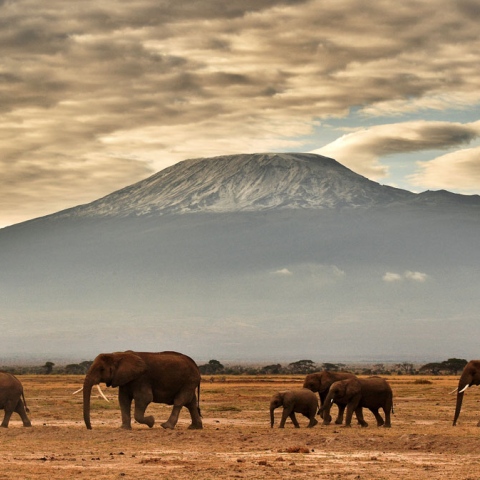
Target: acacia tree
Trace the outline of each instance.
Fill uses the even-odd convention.
[[[311,360],[301,360],[299,361],[293,362],[288,365],[288,369],[290,373],[295,374],[306,374],[316,372],[317,368],[316,364]]]
[[[47,361],[43,367],[44,369],[45,367],[45,373],[47,374],[51,374],[54,366],[55,364],[49,361]]]

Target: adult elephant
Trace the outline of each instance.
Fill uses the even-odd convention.
[[[282,417],[279,428],[283,428],[288,417],[290,417],[295,428],[299,428],[299,424],[294,413],[299,413],[310,419],[308,426],[310,428],[316,425],[318,422],[315,417],[318,409],[318,402],[317,397],[310,389],[301,389],[279,392],[273,395],[270,402],[270,410],[271,426],[273,429],[274,423],[274,410],[279,407],[283,406],[283,410]]]
[[[328,425],[331,421],[330,410],[332,402],[341,402],[346,404],[346,409],[345,426],[350,427],[353,414],[355,411],[358,422],[362,427],[367,427],[368,423],[363,419],[363,408],[369,409],[374,415],[377,421],[377,426],[391,427],[391,412],[393,412],[393,393],[390,386],[386,380],[380,377],[370,377],[365,379],[353,378],[342,380],[334,383],[330,388],[323,407],[322,406],[323,413],[324,425]],[[385,421],[378,412],[380,408],[385,412]]]
[[[464,368],[459,381],[457,389],[452,392],[453,393],[457,390],[457,396],[455,413],[453,422],[453,426],[456,426],[456,423],[460,414],[464,393],[466,389],[474,385],[476,386],[480,385],[480,360],[470,360]],[[477,424],[477,426],[480,426],[480,420]]]
[[[19,414],[25,427],[31,427],[31,423],[27,415],[28,409],[25,399],[22,384],[15,376],[7,372],[0,372],[0,409],[4,409],[5,413],[4,418],[0,426],[4,428],[8,428],[9,422],[12,414],[15,412]]]
[[[84,419],[87,429],[91,429],[90,414],[90,399],[92,387],[102,382],[111,387],[119,387],[118,397],[122,416],[122,428],[131,430],[131,402],[135,401],[134,417],[137,422],[153,427],[155,421],[153,416],[145,416],[145,410],[151,402],[173,405],[172,411],[168,420],[160,426],[166,429],[173,429],[178,421],[179,414],[183,406],[187,407],[190,413],[192,422],[189,428],[194,429],[202,429],[202,423],[199,405],[201,376],[197,364],[189,357],[177,352],[168,351],[156,353],[125,351],[127,352],[104,353],[97,356],[86,374],[83,387],[83,407]],[[198,389],[198,399],[196,394]]]
[[[357,378],[354,374],[346,372],[336,372],[325,370],[324,371],[308,374],[305,378],[303,388],[307,388],[314,392],[318,392],[320,401],[320,408],[319,413],[322,419],[323,417],[323,412],[322,408],[331,385],[338,381],[351,378]],[[338,407],[338,415],[335,424],[342,424],[346,403],[339,402],[335,402]]]

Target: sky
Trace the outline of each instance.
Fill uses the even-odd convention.
[[[462,194],[480,194],[480,3],[476,0],[377,0],[373,2],[354,0],[245,0],[227,3],[223,0],[115,0],[68,2],[61,0],[0,0],[0,228],[89,202],[142,179],[183,159],[229,154],[263,152],[313,152],[332,157],[354,171],[380,183],[416,191],[445,189]]]

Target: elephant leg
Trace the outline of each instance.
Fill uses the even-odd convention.
[[[131,410],[132,396],[124,389],[121,386],[119,389],[118,398],[121,411],[122,421],[121,428],[129,430],[131,429]]]
[[[179,415],[182,408],[182,405],[177,405],[175,404],[172,409],[169,419],[165,422],[160,425],[165,429],[174,429],[176,424],[178,420]]]
[[[389,406],[383,409],[385,414],[385,420],[384,427],[387,428],[391,428],[391,407]]]
[[[377,426],[379,427],[383,426],[385,422],[384,421],[382,417],[380,415],[378,411],[378,409],[374,409],[370,408],[369,410],[373,413],[377,422]]]
[[[196,395],[195,395],[192,401],[186,405],[189,411],[192,421],[191,425],[187,428],[192,429],[202,429],[203,427],[202,421],[200,413],[200,410],[197,403],[197,399]]]
[[[6,408],[5,409],[5,413],[4,418],[0,426],[3,428],[8,428],[10,418],[13,412],[10,410]]]
[[[4,404],[4,409],[5,413],[4,418],[0,426],[3,428],[8,428],[9,422],[12,414],[15,408],[16,404],[14,403],[10,400],[9,400]]]
[[[292,412],[289,416],[292,421],[293,424],[295,428],[300,428],[300,426],[296,418],[295,412]]]
[[[151,429],[154,425],[155,421],[153,416],[145,416],[145,412],[148,406],[153,400],[153,395],[151,389],[143,389],[134,394],[135,407],[134,412],[134,418],[138,423],[147,425]]]
[[[19,414],[22,420],[24,428],[25,427],[30,427],[32,426],[30,421],[26,413],[23,401],[20,399],[17,404],[16,409],[15,407],[15,412]]]
[[[318,422],[315,417],[316,412],[316,408],[315,407],[308,417],[310,421],[308,425],[308,428],[311,428],[317,425],[318,423]]]
[[[362,407],[358,407],[355,409],[355,413],[357,418],[358,423],[363,427],[368,427],[368,423],[364,420]]]
[[[354,410],[354,406],[352,404],[348,404],[346,407],[345,428],[346,427],[351,427],[351,422]]]
[[[338,405],[338,413],[337,418],[335,422],[335,424],[339,424],[340,425],[343,423],[344,413],[346,406],[344,405]]]
[[[282,416],[279,426],[279,428],[284,428],[287,418],[291,416],[292,412],[292,408],[288,407],[284,407],[283,409]]]

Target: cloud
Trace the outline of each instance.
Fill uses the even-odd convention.
[[[406,271],[402,274],[391,272],[386,272],[383,277],[383,281],[390,283],[400,282],[405,281],[409,281],[421,283],[425,282],[428,278],[428,275],[426,273],[409,271]]]
[[[278,270],[272,273],[275,275],[284,276],[289,276],[294,274],[287,268],[283,268],[283,269]]]
[[[59,0],[0,2],[0,42],[3,51],[0,72],[0,136],[2,140],[1,173],[12,168],[13,183],[3,181],[0,186],[0,211],[8,211],[12,220],[46,213],[110,193],[113,186],[127,185],[138,179],[142,171],[151,173],[183,159],[221,154],[276,150],[302,150],[302,139],[313,133],[314,122],[347,115],[354,107],[366,114],[416,112],[426,107],[444,109],[454,97],[463,106],[479,103],[478,9],[469,0],[404,3],[400,6],[390,0],[381,0],[371,5],[353,0],[295,2],[271,0],[247,0],[243,2],[141,0],[129,3],[83,1],[76,6]],[[376,178],[384,176],[387,170],[369,156],[349,164]],[[68,184],[70,195],[63,197],[58,193]],[[373,157],[384,152],[372,147]]]
[[[436,150],[449,148],[467,144],[480,136],[480,122],[466,124],[443,122],[415,121],[375,126],[367,129],[361,129],[344,135],[338,139],[322,148],[313,151],[315,153],[332,157],[357,172],[365,175],[370,178],[381,178],[388,174],[388,168],[380,164],[380,157],[396,154],[427,150]],[[447,156],[445,162],[434,161],[423,167],[424,171],[428,170],[443,171],[448,170],[451,158]],[[457,170],[468,169],[467,163],[472,169],[474,162],[474,153],[470,158],[470,162],[457,162]],[[422,176],[413,177],[417,185],[421,182],[421,178],[428,179],[428,173]],[[465,178],[452,179],[451,186],[457,186],[463,182],[454,182]],[[470,183],[480,186],[478,171],[475,180]]]
[[[464,192],[470,191],[476,194],[480,188],[480,146],[474,148],[459,150],[436,158],[426,162],[418,162],[419,171],[413,175],[409,176],[409,180],[415,185],[423,188],[438,189],[454,189],[461,185]]]

